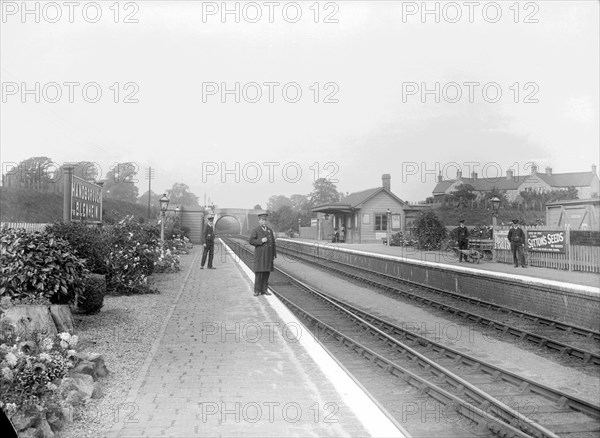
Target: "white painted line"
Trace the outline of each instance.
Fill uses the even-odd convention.
[[[299,342],[339,393],[341,397],[362,423],[372,437],[389,437],[410,438],[408,432],[396,426],[373,401],[339,365],[319,343],[315,341],[315,337],[305,336],[299,336]],[[301,325],[308,334],[308,330],[296,316],[275,296],[264,296],[260,299],[266,299],[269,304],[275,310],[286,326],[293,324]],[[254,272],[243,263],[236,255],[232,257],[238,264],[242,270],[250,279],[254,281]],[[233,252],[226,244],[222,242],[227,253],[233,254]]]

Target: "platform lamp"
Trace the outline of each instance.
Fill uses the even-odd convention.
[[[167,194],[163,194],[161,198],[159,200],[160,204],[161,216],[161,244],[164,244],[164,226],[165,214],[167,210],[169,202],[169,200],[166,195]]]
[[[500,206],[501,200],[496,196],[495,196],[489,200],[492,206],[492,224],[493,228],[497,227],[497,223],[498,211]]]
[[[390,237],[391,217],[391,212],[389,208],[388,208],[386,214],[387,212],[386,220],[387,218],[386,229],[386,241],[388,246],[390,246]]]

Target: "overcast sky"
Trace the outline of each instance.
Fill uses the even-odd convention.
[[[264,207],[270,195],[308,194],[316,177],[332,178],[340,191],[353,192],[379,186],[384,172],[392,175],[392,191],[402,199],[414,202],[430,197],[438,170],[453,179],[458,162],[465,174],[474,169],[480,176],[494,177],[510,168],[517,174],[528,174],[532,161],[542,169],[550,165],[555,173],[586,171],[599,162],[599,2],[554,1],[481,3],[471,8],[464,2],[427,2],[430,13],[423,15],[422,2],[383,1],[289,2],[227,2],[228,9],[240,11],[222,16],[222,2],[170,1],[132,2],[81,2],[71,10],[63,3],[27,2],[30,12],[23,15],[23,2],[3,2],[0,37],[2,96],[0,123],[2,168],[33,156],[48,156],[58,163],[85,160],[98,163],[103,175],[117,162],[131,161],[137,163],[140,194],[145,191],[144,168],[156,168],[153,190],[161,193],[175,182],[185,182],[202,201],[204,194],[220,207],[252,208],[258,202]],[[97,90],[103,94],[95,104]]]

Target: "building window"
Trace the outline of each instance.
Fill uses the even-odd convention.
[[[387,214],[376,214],[375,217],[375,231],[387,231]]]

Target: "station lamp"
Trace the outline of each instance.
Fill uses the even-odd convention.
[[[167,194],[163,194],[161,198],[159,200],[160,204],[161,216],[161,243],[164,243],[164,223],[165,213],[167,210],[169,202],[169,200],[166,195]]]

